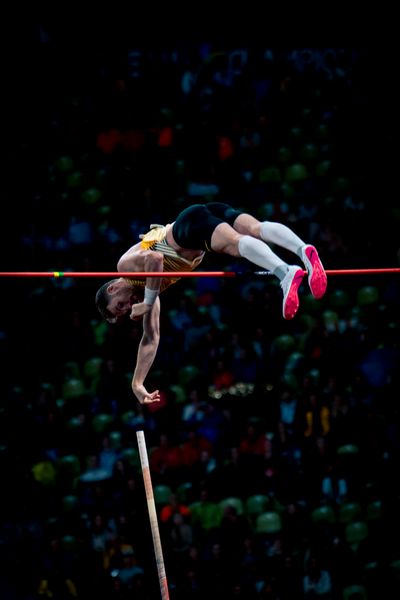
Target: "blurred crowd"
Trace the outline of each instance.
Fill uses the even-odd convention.
[[[400,577],[399,458],[399,275],[329,276],[327,296],[316,302],[302,285],[300,311],[292,323],[281,319],[281,291],[273,280],[254,276],[246,263],[210,255],[206,269],[241,271],[236,279],[189,279],[180,281],[161,296],[161,344],[146,387],[161,389],[161,403],[140,407],[129,388],[142,327],[135,322],[113,327],[102,322],[93,305],[100,279],[1,278],[3,306],[0,318],[0,344],[2,364],[0,445],[3,508],[0,523],[1,597],[13,599],[63,598],[159,599],[158,574],[135,432],[145,432],[162,546],[171,599],[186,600],[206,597],[284,600],[303,598],[342,600],[398,598]],[[153,222],[170,223],[182,208],[194,202],[226,201],[262,219],[282,221],[318,248],[326,269],[399,267],[399,211],[389,186],[392,160],[389,118],[373,94],[384,78],[366,49],[310,48],[275,49],[256,39],[239,45],[201,35],[159,46],[136,45],[134,38],[107,51],[65,44],[43,23],[37,26],[15,93],[14,134],[10,137],[7,179],[12,183],[7,196],[10,211],[3,238],[13,242],[2,256],[4,271],[114,271],[119,257]],[[372,187],[379,170],[380,194]]]

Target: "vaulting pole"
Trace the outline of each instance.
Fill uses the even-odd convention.
[[[147,504],[149,515],[155,555],[159,580],[161,595],[162,600],[169,600],[169,594],[166,573],[164,563],[161,543],[158,524],[157,515],[154,497],[152,484],[144,432],[141,430],[136,432],[142,471],[146,495]]]

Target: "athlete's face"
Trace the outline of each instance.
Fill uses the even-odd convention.
[[[111,322],[115,322],[125,316],[130,314],[133,304],[135,304],[142,301],[138,294],[138,290],[122,281],[110,285],[107,291],[110,297],[107,309],[112,316],[109,320]]]

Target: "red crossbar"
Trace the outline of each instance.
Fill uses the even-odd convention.
[[[139,278],[155,277],[170,278],[199,277],[213,277],[230,278],[243,275],[267,276],[273,274],[268,271],[244,272],[218,271],[200,272],[202,271],[182,272],[163,272],[161,275],[157,272],[71,272],[65,271],[63,272],[54,271],[50,272],[0,272],[0,277],[7,278],[45,277],[56,278],[64,277],[81,278],[91,278],[95,277],[104,278],[116,278],[120,277]],[[370,269],[350,269],[326,270],[327,276],[355,275],[400,273],[400,268],[372,268]]]

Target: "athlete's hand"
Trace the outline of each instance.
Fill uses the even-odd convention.
[[[160,402],[160,394],[159,390],[149,393],[143,385],[134,385],[133,383],[132,388],[133,392],[141,404],[149,404],[155,402]]]
[[[141,302],[133,305],[131,310],[130,319],[135,320],[137,320],[143,317],[143,315],[151,311],[152,307],[152,306],[147,304],[143,302]]]

